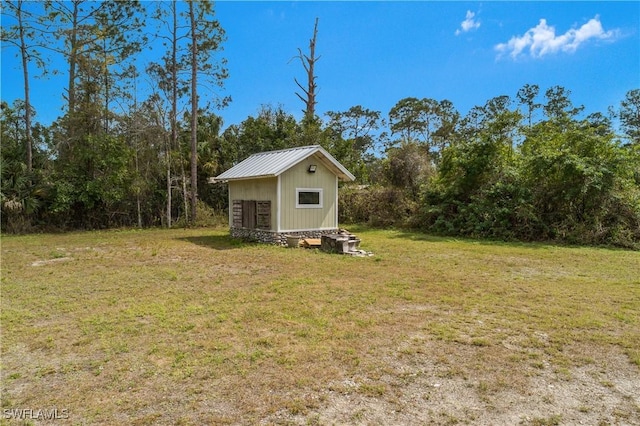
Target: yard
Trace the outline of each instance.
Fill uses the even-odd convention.
[[[640,252],[530,244],[510,244],[436,238],[414,233],[353,228],[373,257],[357,258],[239,242],[228,238],[226,229],[133,230],[2,237],[2,422],[13,424],[56,409],[61,418],[51,424],[525,424],[640,424]]]

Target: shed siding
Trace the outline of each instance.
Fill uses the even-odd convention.
[[[280,231],[298,230],[329,229],[337,228],[336,218],[337,214],[336,198],[337,176],[326,167],[315,156],[311,156],[283,173],[281,179]],[[322,208],[296,208],[296,188],[319,188],[323,190]],[[308,173],[308,166],[314,163],[317,167],[316,173]]]
[[[264,178],[235,181],[229,181],[229,194],[230,206],[232,206],[234,200],[242,200],[271,201],[271,224],[270,229],[277,230],[276,220],[277,192],[277,178]],[[230,210],[230,224],[233,224],[232,208]]]

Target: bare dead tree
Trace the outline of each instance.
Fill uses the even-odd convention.
[[[319,18],[316,17],[313,35],[309,43],[309,55],[305,55],[299,47],[298,50],[299,54],[292,59],[298,58],[301,62],[307,74],[307,85],[306,89],[295,77],[294,80],[297,85],[302,91],[304,96],[297,92],[296,94],[305,104],[305,110],[302,111],[305,115],[305,118],[313,118],[315,115],[315,107],[317,103],[316,98],[316,90],[317,88],[315,72],[315,63],[321,58],[315,56],[315,52],[318,24]]]

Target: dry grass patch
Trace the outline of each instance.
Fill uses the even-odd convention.
[[[2,238],[2,408],[67,408],[72,424],[234,424],[271,423],[292,424],[371,423],[481,424],[640,423],[640,304],[640,253],[614,250],[448,240],[407,233],[358,229],[365,248],[377,254],[371,258],[349,258],[308,250],[291,250],[230,240],[223,229],[196,229],[98,232]]]

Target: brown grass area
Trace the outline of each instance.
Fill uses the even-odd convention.
[[[352,258],[301,249],[288,249],[233,241],[220,229],[121,231],[2,237],[2,415],[14,409],[66,409],[70,417],[55,424],[504,424],[640,424],[640,253],[614,250],[448,240],[394,231],[355,229],[374,258]]]

